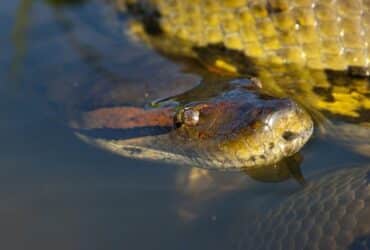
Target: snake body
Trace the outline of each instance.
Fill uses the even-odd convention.
[[[369,29],[370,21],[369,2],[365,0],[336,0],[332,1],[314,0],[234,0],[218,1],[204,0],[188,1],[155,0],[151,1],[125,1],[128,8],[134,9],[136,4],[137,9],[151,11],[151,21],[159,23],[147,23],[146,29],[150,32],[151,25],[153,35],[163,34],[186,41],[194,47],[202,48],[216,44],[221,44],[228,49],[238,51],[245,56],[260,59],[274,64],[293,63],[316,69],[348,70],[352,67],[361,67],[365,74],[369,74],[370,48],[368,44],[370,37]],[[158,29],[153,33],[154,26]]]
[[[243,227],[243,235],[239,244],[238,249],[370,249],[370,166],[363,166],[361,167],[339,170],[334,173],[328,174],[312,182],[303,190],[297,192],[292,195],[280,205],[253,221],[248,221]]]
[[[365,0],[335,0],[331,1],[319,0],[239,0],[213,1],[209,0],[185,1],[155,0],[144,1],[132,0],[116,0],[117,5],[125,9],[136,17],[130,24],[130,31],[153,47],[167,54],[183,55],[196,58],[208,67],[221,69],[239,75],[257,75],[266,88],[271,88],[277,93],[282,93],[298,100],[309,108],[345,117],[358,118],[365,115],[368,121],[370,105],[369,96],[370,31],[370,3]]]

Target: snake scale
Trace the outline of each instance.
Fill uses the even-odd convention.
[[[248,221],[243,227],[243,235],[238,244],[238,249],[335,249],[364,250],[370,248],[370,225],[369,221],[370,215],[370,167],[368,166],[359,167],[339,170],[325,175],[309,184],[306,188],[295,193],[277,207],[252,221]]]
[[[149,44],[164,53],[182,55],[196,58],[209,67],[222,69],[237,74],[257,75],[265,86],[278,86],[281,91],[288,93],[297,99],[304,98],[302,102],[313,108],[348,117],[358,118],[365,114],[368,119],[370,106],[369,95],[370,95],[368,78],[370,58],[370,2],[365,0],[338,0],[334,1],[312,0],[243,0],[209,1],[205,0],[193,1],[173,1],[169,0],[147,1],[117,1],[115,3],[142,17],[132,22],[130,30]],[[340,75],[338,81],[328,74],[327,70]],[[298,85],[299,93],[289,93]],[[349,77],[342,72],[347,72],[357,78]]]

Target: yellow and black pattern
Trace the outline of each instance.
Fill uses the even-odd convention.
[[[370,120],[370,86],[369,82],[370,48],[370,1],[366,0],[208,0],[190,0],[186,1],[166,0],[116,0],[117,4],[136,16],[130,24],[130,32],[158,50],[168,54],[194,57],[210,68],[217,68],[236,75],[251,75],[259,77],[264,87],[279,95],[288,95],[310,109],[351,119]]]
[[[370,36],[369,28],[370,22],[370,2],[366,0],[231,0],[190,0],[186,1],[166,0],[154,0],[150,1],[140,1],[140,5],[152,6],[158,16],[161,30],[168,36],[175,37],[187,41],[198,47],[202,47],[212,44],[223,44],[226,48],[236,50],[250,57],[263,59],[275,64],[292,63],[307,66],[314,69],[322,69],[345,70],[351,67],[362,67],[368,70],[370,58],[370,49],[368,43]],[[137,2],[131,0],[131,6]]]

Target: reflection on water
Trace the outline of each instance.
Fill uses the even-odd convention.
[[[4,21],[0,22],[1,41],[0,72],[0,112],[1,116],[0,173],[1,184],[0,199],[0,237],[6,249],[173,249],[244,249],[253,244],[258,245],[261,240],[283,248],[307,241],[334,246],[342,244],[351,249],[361,249],[369,245],[368,168],[369,158],[347,146],[351,141],[322,136],[318,130],[302,153],[301,171],[309,186],[304,188],[293,178],[288,178],[292,172],[276,172],[277,178],[257,173],[248,173],[258,179],[287,181],[262,183],[240,173],[220,172],[126,159],[98,150],[79,141],[67,126],[68,118],[83,110],[129,104],[139,105],[155,99],[178,94],[195,86],[201,77],[191,64],[172,62],[136,43],[130,43],[122,34],[122,27],[109,6],[93,2],[75,1],[82,4],[65,5],[60,1],[1,1],[0,14]],[[336,132],[345,131],[350,139],[354,131],[360,132],[362,152],[368,153],[367,124],[363,120],[361,125],[346,123],[356,128],[336,127]],[[363,223],[351,223],[356,213]],[[338,232],[334,238],[325,232]],[[287,231],[290,237],[288,241],[283,240]],[[323,222],[312,225],[312,221]]]

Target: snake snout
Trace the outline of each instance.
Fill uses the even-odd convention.
[[[293,101],[289,99],[280,99],[277,110],[268,115],[265,123],[273,133],[276,140],[279,141],[279,146],[285,156],[289,156],[299,151],[308,140],[311,136],[313,131],[313,122],[311,118],[307,112]]]

